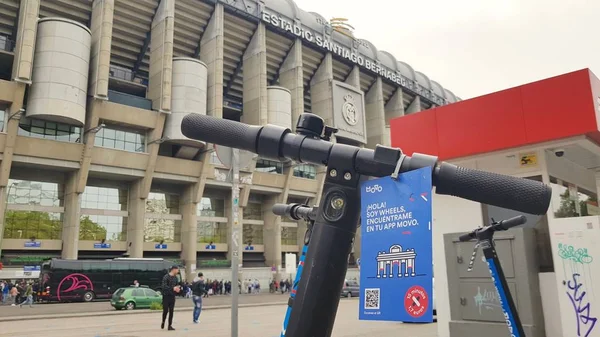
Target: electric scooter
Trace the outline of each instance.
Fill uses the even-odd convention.
[[[272,125],[257,126],[198,114],[190,114],[184,117],[180,128],[186,137],[206,142],[253,152],[264,158],[282,161],[292,161],[326,166],[322,192],[318,207],[311,215],[310,246],[303,249],[303,269],[292,290],[294,297],[289,300],[290,310],[284,330],[284,337],[330,337],[332,332],[353,242],[360,218],[360,183],[369,177],[384,177],[431,166],[432,180],[438,194],[452,195],[474,201],[533,214],[545,214],[549,206],[551,194],[550,187],[539,182],[459,167],[445,162],[438,162],[437,157],[418,153],[408,156],[399,149],[379,145],[372,149],[330,142],[330,138],[338,129],[324,125],[324,120],[315,114],[305,113],[299,116],[295,134],[288,128]]]
[[[526,337],[512,297],[502,268],[496,251],[493,237],[496,231],[505,231],[509,229],[526,223],[527,219],[525,216],[522,215],[498,222],[493,221],[490,225],[478,228],[469,233],[460,236],[458,240],[465,242],[477,239],[468,267],[468,272],[472,271],[479,246],[482,248],[493,281],[500,300],[505,320],[511,337]]]

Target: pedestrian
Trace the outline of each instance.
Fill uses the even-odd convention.
[[[178,266],[172,266],[167,274],[163,277],[162,284],[162,291],[163,297],[162,301],[163,309],[161,327],[161,329],[164,329],[166,319],[168,314],[169,318],[168,323],[168,330],[175,330],[172,325],[176,295],[181,291],[181,287],[176,276],[179,272]]]
[[[28,283],[25,290],[25,294],[26,299],[21,303],[18,305],[22,308],[23,304],[29,304],[30,307],[33,307],[33,287],[31,283]]]
[[[139,283],[138,280],[134,280],[133,285],[134,283],[134,287],[137,287],[135,288],[139,287]]]
[[[203,273],[199,272],[194,279],[191,287],[192,291],[192,299],[194,304],[193,317],[193,323],[197,324],[201,313],[202,307],[202,302],[203,302],[202,298],[207,292],[204,284],[204,280]]]
[[[19,294],[19,292],[16,285],[13,285],[11,289],[10,290],[10,295],[12,303],[11,306],[15,306],[17,302],[16,301]]]

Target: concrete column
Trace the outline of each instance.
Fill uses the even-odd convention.
[[[281,217],[276,215],[271,211],[272,207],[275,203],[287,203],[289,192],[289,183],[293,174],[293,167],[288,167],[283,171],[286,178],[283,191],[279,194],[267,199],[263,208],[263,217],[264,221],[263,236],[265,251],[264,253],[267,265],[278,267],[282,265],[282,258],[281,235],[282,228],[281,223]],[[274,277],[278,281],[280,276],[277,272]]]
[[[422,110],[421,101],[421,100],[420,96],[416,96],[412,103],[406,108],[405,113],[406,114],[410,114],[418,112]]]
[[[367,147],[374,149],[377,144],[384,144],[385,140],[385,114],[382,82],[381,77],[377,77],[376,81],[371,87],[365,97],[366,128],[367,130]]]
[[[264,253],[267,266],[274,266],[278,267],[282,265],[282,261],[281,256],[282,252],[281,241],[281,217],[274,214],[271,210],[274,204],[283,202],[281,194],[280,195],[274,196],[267,199],[263,206],[263,210],[264,228],[263,227]]]
[[[64,188],[64,211],[62,233],[62,252],[61,257],[64,259],[78,259],[79,228],[80,226],[80,214],[81,194],[77,192],[77,173],[72,173],[67,176]]]
[[[150,191],[157,158],[160,145],[161,142],[157,142],[162,136],[166,118],[166,114],[158,112],[159,115],[157,116],[155,128],[148,134],[148,142],[155,142],[148,145],[147,150],[149,157],[147,166],[144,178],[143,177],[142,192],[143,194],[139,197],[146,199]]]
[[[389,126],[391,120],[400,117],[404,116],[405,111],[404,110],[403,96],[403,92],[401,88],[397,88],[396,90],[385,106],[385,122],[386,126]]]
[[[114,0],[94,0],[92,7],[91,29],[92,33],[91,55],[90,66],[90,75],[88,95],[95,97],[107,99],[108,95],[108,90],[110,63],[114,9]]]
[[[22,109],[26,84],[22,83],[18,83],[14,92],[12,103],[9,108],[7,114],[8,121],[6,123],[6,140],[4,145],[2,161],[0,163],[0,186],[7,186],[11,170],[13,156],[18,130],[18,126],[21,113],[20,110]]]
[[[21,81],[26,83],[30,83],[31,79],[35,44],[37,32],[39,11],[40,5],[40,0],[21,0],[19,12],[19,20],[17,28],[16,44],[14,52],[14,59],[12,73],[12,78],[16,81]]]
[[[324,119],[326,125],[333,125],[333,87],[332,89],[333,73],[332,57],[331,53],[327,53],[313,76],[310,83],[311,105],[312,111]]]
[[[92,159],[92,154],[94,147],[96,132],[88,132],[83,135],[83,145],[82,154],[80,162],[80,167],[78,173],[78,177],[77,190],[79,194],[84,192],[88,177]],[[102,104],[106,101],[99,99],[90,98],[87,107],[88,111],[86,120],[85,129],[88,130],[92,129],[98,126],[100,122],[99,117],[99,112],[102,108]]]
[[[12,103],[8,110],[7,116],[8,120],[6,123],[6,140],[2,150],[3,156],[0,162],[0,253],[1,251],[5,219],[4,215],[6,210],[6,192],[11,170],[14,150],[17,136],[20,112],[23,106],[24,94],[26,86],[25,83],[18,83],[14,92]]]
[[[244,123],[256,125],[264,125],[268,123],[267,96],[267,73],[266,50],[266,29],[264,23],[259,23],[255,32],[243,56],[243,111],[242,120]]]
[[[345,81],[345,83],[353,86],[359,90],[360,90],[360,71],[359,67],[355,65],[348,76]]]
[[[181,257],[185,266],[186,276],[189,281],[193,280],[196,267],[197,253],[197,204],[194,199],[198,187],[194,184],[190,184],[185,187],[180,199],[180,209],[182,216],[182,225],[181,234],[182,252]]]
[[[279,78],[280,85],[290,90],[292,103],[292,129],[294,132],[299,117],[304,111],[304,98],[302,56],[302,42],[300,39],[296,39],[288,55],[281,66]]]
[[[137,181],[132,182],[129,188],[128,211],[127,236],[129,257],[134,258],[142,258],[143,254],[145,215],[145,204],[146,200],[141,198],[142,190],[142,179],[135,180]]]
[[[152,23],[150,49],[150,60],[149,79],[148,98],[152,100],[152,109],[168,113],[171,109],[172,60],[173,56],[174,32],[175,9],[174,0],[161,0]]]
[[[207,102],[207,114],[215,117],[222,118],[223,114],[223,69],[224,47],[224,8],[221,3],[217,3],[211,18],[202,36],[200,43],[200,51],[199,58],[207,65],[208,71]]]

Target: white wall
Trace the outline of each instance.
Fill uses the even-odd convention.
[[[549,223],[555,270],[556,285],[562,328],[561,337],[577,337],[581,336],[596,337],[600,336],[600,327],[595,326],[589,335],[586,334],[591,326],[591,322],[582,316],[588,316],[595,319],[600,318],[600,234],[600,217],[596,216],[559,219],[551,219]],[[574,250],[587,249],[588,259],[583,263],[577,262],[575,258],[570,258],[564,254],[559,254],[558,243],[572,246]],[[581,314],[577,315],[568,293],[581,300],[579,304],[582,310]],[[572,287],[577,286],[573,281],[573,276],[576,273],[581,275],[577,279],[580,286],[576,295],[564,282],[570,282]],[[589,313],[585,308],[589,303]],[[578,335],[578,317],[580,332]]]

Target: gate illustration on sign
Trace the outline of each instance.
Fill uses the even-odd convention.
[[[416,276],[415,269],[416,253],[414,249],[408,249],[404,251],[400,245],[393,245],[389,248],[389,252],[379,252],[376,259],[377,259],[378,268],[377,273],[377,278],[394,278],[394,266],[397,266],[397,277],[412,277]]]

